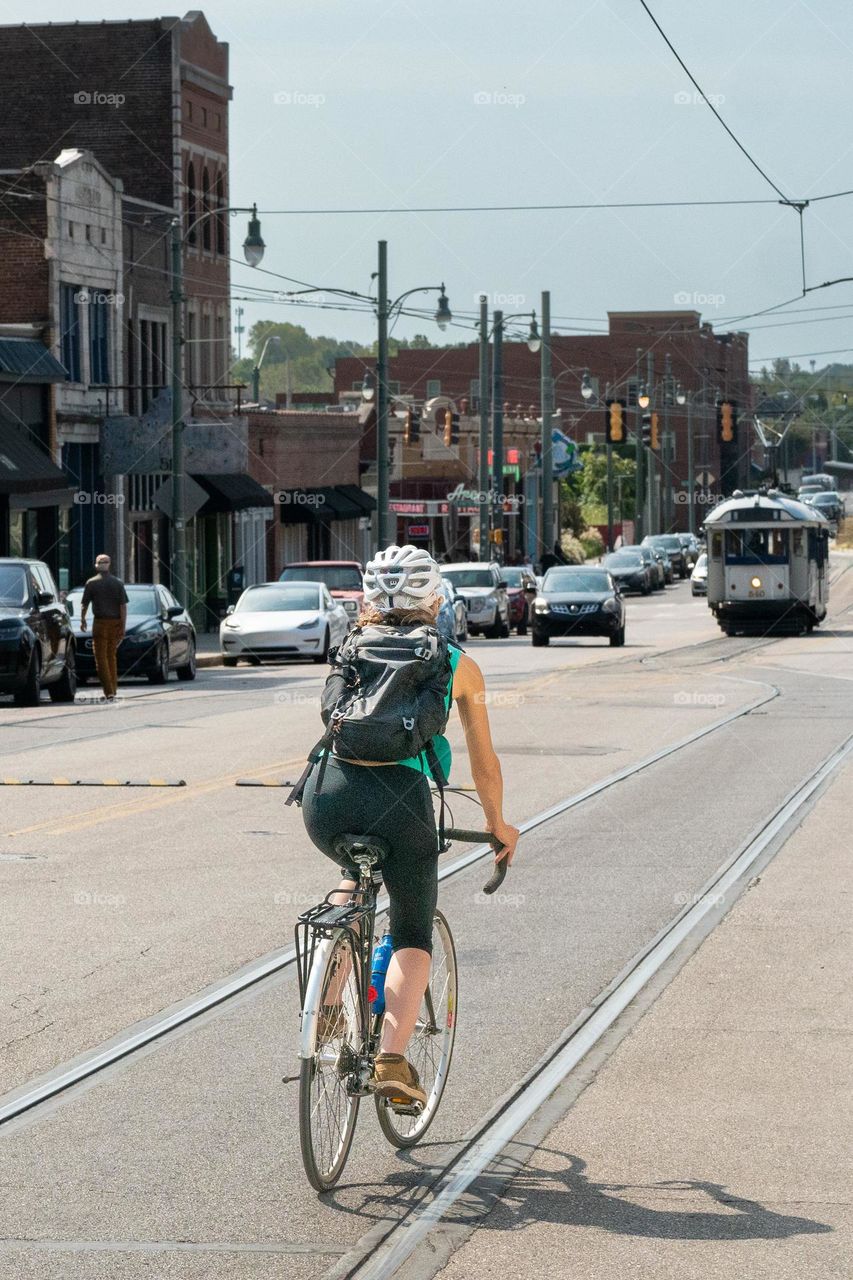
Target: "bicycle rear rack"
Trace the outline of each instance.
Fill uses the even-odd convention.
[[[318,941],[325,938],[330,938],[341,929],[345,933],[353,960],[362,955],[362,922],[369,919],[375,911],[375,904],[357,900],[360,891],[355,891],[350,901],[344,904],[334,904],[329,899],[341,891],[334,890],[320,902],[299,916],[295,926],[295,945],[300,1007],[304,1006],[308,979],[313,963]],[[368,943],[372,948],[372,937]]]

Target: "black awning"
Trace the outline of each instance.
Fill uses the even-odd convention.
[[[198,511],[199,516],[257,508],[272,507],[274,503],[272,495],[252,477],[244,473],[215,475],[211,474],[194,474],[193,477],[209,495],[208,500]]]
[[[367,515],[376,510],[376,499],[357,485],[353,484],[337,485],[338,491],[350,501],[359,507],[361,515]]]
[[[359,519],[375,508],[375,501],[355,485],[346,485],[280,490],[277,495],[281,524],[313,524],[339,520]]]
[[[0,340],[0,378],[11,377],[18,382],[50,382],[67,381],[67,371],[53,356],[40,340],[34,339],[3,337]]]
[[[7,495],[50,492],[65,493],[70,487],[69,478],[36,443],[29,440],[15,427],[0,423],[0,493]]]

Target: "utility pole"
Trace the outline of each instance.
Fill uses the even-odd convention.
[[[388,545],[390,540],[389,526],[389,441],[388,418],[388,305],[387,242],[382,240],[378,242],[377,298],[378,308],[378,339],[376,373],[376,429],[377,451],[377,536],[380,549]]]
[[[687,474],[688,480],[687,484],[688,498],[688,529],[691,534],[695,534],[696,526],[695,501],[696,497],[694,447],[693,408],[694,395],[692,391],[687,393]]]
[[[182,219],[174,218],[171,224],[170,246],[171,258],[172,347],[171,376],[172,419],[171,440],[172,449],[171,464],[171,589],[181,604],[187,607],[190,603],[187,576],[183,449],[182,351],[183,345],[182,234]]]
[[[479,526],[479,561],[487,561],[489,557],[489,535],[491,508],[491,500],[486,497],[489,487],[489,466],[488,461],[489,439],[489,413],[490,407],[489,384],[489,331],[488,300],[485,295],[480,295],[479,347],[479,479],[480,501]]]
[[[635,499],[635,527],[634,536],[637,543],[641,542],[644,532],[643,509],[645,484],[644,479],[643,410],[639,402],[641,381],[640,374],[642,351],[640,347],[636,349],[635,378]]]
[[[491,498],[494,510],[493,529],[496,538],[500,530],[501,540],[495,542],[495,558],[499,563],[503,563],[503,547],[502,543],[503,523],[503,456],[504,452],[503,437],[503,311],[494,310],[493,384],[492,405],[493,421],[492,440],[493,458]]]
[[[242,336],[245,327],[242,322],[242,318],[244,314],[244,308],[238,305],[235,310],[236,320],[234,331],[237,335],[237,358],[240,359],[242,354]]]
[[[554,389],[552,376],[550,314],[550,291],[543,291],[541,297],[541,318],[540,395],[542,419],[541,438],[542,526],[540,540],[543,554],[551,552],[555,541],[559,541],[559,530],[554,531],[553,490],[553,463],[552,422]]]
[[[673,515],[671,499],[672,489],[671,471],[672,467],[672,452],[669,428],[670,416],[670,405],[672,397],[672,373],[671,356],[666,353],[665,358],[663,393],[663,426],[661,475],[662,473],[662,532],[670,531],[673,520]]]
[[[654,450],[648,449],[648,530],[650,534],[657,531],[656,507],[655,498],[656,470]],[[654,375],[654,354],[650,349],[647,353],[647,367],[646,382],[648,393],[650,397],[650,411],[655,410]]]

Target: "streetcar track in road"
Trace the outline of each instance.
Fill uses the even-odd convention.
[[[693,900],[645,945],[578,1016],[525,1076],[518,1080],[461,1141],[458,1151],[402,1216],[375,1224],[321,1280],[390,1280],[422,1245],[423,1265],[415,1268],[419,1277],[435,1276],[447,1260],[426,1244],[429,1235],[496,1160],[592,1050],[601,1044],[619,1017],[656,978],[678,951],[684,962],[723,917],[747,885],[753,871],[772,859],[801,820],[803,811],[853,752],[853,736],[849,736],[806,777],[711,876]],[[569,1098],[548,1117],[547,1130],[552,1129],[574,1100]],[[458,1227],[465,1220],[457,1218],[457,1248],[477,1224]],[[513,1174],[524,1161],[517,1158],[509,1163]],[[512,1179],[504,1170],[497,1180],[507,1183]],[[633,1028],[630,1024],[616,1038],[617,1042]]]
[[[220,1010],[231,1001],[292,966],[296,958],[295,950],[281,948],[249,962],[234,973],[197,993],[123,1030],[109,1040],[0,1097],[0,1125],[21,1117],[72,1089],[91,1081],[108,1068],[155,1042],[164,1042],[169,1036],[213,1009]],[[749,681],[770,690],[746,705],[592,784],[521,823],[520,830],[524,834],[715,733],[777,698],[780,689],[764,682]],[[438,881],[447,880],[493,854],[490,845],[484,844],[439,867]],[[289,761],[256,772],[285,768]],[[214,785],[221,787],[229,784],[218,778]]]

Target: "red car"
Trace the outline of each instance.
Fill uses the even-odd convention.
[[[335,560],[316,560],[312,561],[296,562],[286,566],[280,575],[280,581],[309,581],[323,583],[328,589],[333,598],[340,600],[351,623],[355,622],[361,611],[363,600],[363,572],[361,564],[355,561]]]
[[[518,635],[526,635],[532,602],[537,592],[536,582],[532,570],[526,566],[501,566],[502,579],[507,582],[507,593],[509,609],[509,622]]]

